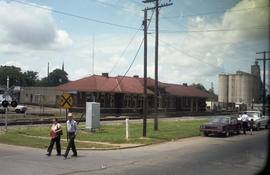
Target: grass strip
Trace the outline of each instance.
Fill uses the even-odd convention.
[[[76,138],[77,141],[76,146],[79,148],[109,149],[119,148],[114,144],[141,144],[143,145],[154,144],[188,137],[199,136],[200,134],[199,127],[201,123],[208,122],[208,120],[190,120],[186,121],[159,121],[159,131],[153,131],[153,122],[148,122],[147,129],[147,138],[142,138],[142,123],[138,123],[130,122],[130,139],[125,139],[125,123],[119,124],[101,125],[101,132],[91,132],[84,130],[85,126],[79,126],[79,132]],[[0,132],[0,143],[15,145],[32,147],[41,148],[46,148],[49,144],[49,139],[43,138],[38,138],[39,135],[41,137],[49,137],[50,127],[29,127],[27,128],[23,128],[9,129],[6,135],[2,132]],[[106,142],[106,144],[91,143],[85,142],[82,141]],[[67,142],[61,142],[61,147],[66,147]],[[62,138],[66,138],[66,133],[64,132]],[[37,137],[26,137],[28,136],[37,136]],[[65,126],[62,126],[65,132]]]

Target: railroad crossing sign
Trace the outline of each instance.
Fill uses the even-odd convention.
[[[66,93],[65,93],[61,95],[60,98],[60,103],[64,108],[69,109],[72,105],[73,101],[71,95]]]

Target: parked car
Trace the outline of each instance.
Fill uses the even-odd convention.
[[[11,107],[8,108],[9,111],[12,111],[18,113],[25,113],[27,111],[27,107],[23,105],[17,105],[15,108]]]
[[[241,127],[241,123],[238,121],[236,116],[229,115],[227,116],[222,116],[214,118],[211,122],[200,125],[200,131],[204,133],[205,136],[207,136],[210,134],[222,134],[226,136],[227,137],[231,135],[231,134],[235,132],[238,134],[240,133]]]
[[[262,128],[268,128],[269,122],[269,116],[264,116],[261,111],[246,111],[246,112],[248,116],[248,118],[249,122],[252,118],[254,122],[254,129],[257,130],[261,129]],[[242,118],[242,115],[240,115],[238,119],[240,122]],[[249,127],[249,124],[248,125]]]

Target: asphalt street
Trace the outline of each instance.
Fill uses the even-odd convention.
[[[263,130],[254,133],[254,135],[236,135],[228,138],[220,137],[198,137],[188,138],[161,144],[130,149],[103,151],[78,151],[79,156],[75,158],[70,158],[64,161],[62,157],[53,155],[50,157],[45,156],[46,150],[4,145],[0,145],[0,175],[35,175],[39,174],[58,175],[84,175],[89,174],[116,175],[127,175],[152,174],[156,175],[203,174],[215,175],[217,174],[244,175],[255,174],[261,170],[265,165],[268,151],[268,130]]]

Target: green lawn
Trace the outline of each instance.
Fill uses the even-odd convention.
[[[78,134],[76,138],[77,141],[76,146],[79,148],[90,148],[103,149],[118,148],[117,144],[144,144],[142,145],[159,143],[188,137],[196,136],[200,136],[199,125],[209,120],[193,120],[191,121],[159,121],[159,131],[153,131],[153,123],[148,121],[147,126],[147,138],[142,138],[142,123],[136,123],[130,122],[130,139],[126,140],[125,137],[125,123],[121,124],[101,125],[101,131],[93,133],[84,130],[85,126],[81,126]],[[29,128],[15,129],[9,129],[6,135],[2,132],[0,132],[0,143],[33,147],[42,148],[47,148],[50,140],[44,137],[49,137],[50,127],[30,127]],[[88,143],[91,142],[105,142],[111,144]],[[66,141],[61,142],[62,147],[66,147]],[[66,138],[66,132],[61,138]],[[66,128],[63,126],[64,132]],[[81,142],[79,141],[87,141],[85,142]],[[39,138],[37,136],[43,137]],[[33,136],[35,137],[28,137]]]

